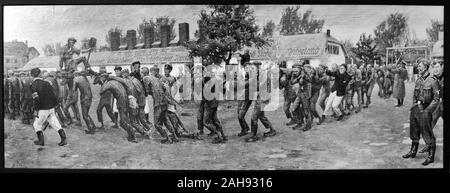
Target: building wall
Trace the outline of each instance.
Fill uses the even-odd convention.
[[[321,62],[325,63],[328,67],[331,67],[331,64],[335,63],[339,65],[345,63],[345,56],[344,52],[343,47],[337,44],[330,43],[328,44],[337,45],[339,46],[339,55],[332,54],[328,54],[328,52],[321,61]]]

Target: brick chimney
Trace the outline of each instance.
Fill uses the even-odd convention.
[[[162,26],[161,27],[161,31],[160,29],[161,37],[160,35],[161,39],[161,47],[168,47],[169,45],[170,39],[171,33],[170,35],[171,29],[170,25],[164,25]]]
[[[135,46],[137,41],[136,35],[136,31],[134,30],[127,30],[127,37],[126,35],[127,43],[127,49],[129,50],[134,49]]]
[[[109,44],[110,42],[111,51],[115,51],[119,50],[120,44],[120,35],[122,35],[118,32],[111,32],[110,36],[110,40]]]
[[[153,27],[147,27],[145,28],[144,29],[144,48],[151,48],[152,43],[153,45],[154,39],[154,31]]]
[[[181,45],[188,41],[189,41],[189,24],[187,23],[180,23],[179,26],[179,44]]]
[[[329,38],[330,36],[330,28],[329,30],[328,28],[326,33]]]

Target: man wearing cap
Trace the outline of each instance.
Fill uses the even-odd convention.
[[[72,89],[73,91],[73,72],[76,71],[78,64],[83,63],[86,70],[92,73],[92,71],[88,62],[85,56],[79,57],[74,59],[72,54],[76,54],[80,56],[81,50],[75,47],[76,39],[72,37],[68,39],[67,44],[61,49],[63,49],[60,56],[60,60],[59,64],[61,69],[64,73],[63,74],[67,79],[70,92]],[[87,49],[91,51],[92,48]]]
[[[92,93],[89,81],[86,76],[88,75],[88,71],[82,71],[80,72],[75,72],[74,75],[75,75],[74,80],[74,88],[75,90],[79,90],[80,94],[80,102],[81,106],[82,116],[89,130],[84,132],[87,134],[93,134],[95,133],[95,129],[96,127],[92,119],[89,114],[89,110],[92,102]]]
[[[38,140],[33,142],[34,144],[44,146],[44,137],[42,129],[45,122],[48,122],[51,127],[55,129],[58,133],[61,139],[60,143],[58,143],[59,146],[63,146],[67,144],[66,139],[66,135],[60,124],[60,123],[56,116],[54,108],[57,106],[57,99],[50,84],[46,81],[39,77],[40,72],[39,68],[35,68],[31,70],[31,75],[34,79],[31,85],[31,90],[35,108],[37,112],[37,116],[33,124],[34,129],[37,135]]]
[[[168,106],[167,105],[168,102],[164,88],[164,87],[160,80],[159,73],[159,68],[155,66],[150,69],[151,75],[143,77],[144,85],[147,94],[152,96],[153,100],[153,105],[154,113],[153,111],[154,119],[154,125],[156,129],[160,134],[165,139],[160,142],[165,143],[173,143],[173,141],[178,141],[178,139],[167,115]],[[170,136],[163,128],[164,124],[171,134]]]
[[[9,92],[8,94],[9,98],[10,118],[10,119],[15,120],[15,116],[18,115],[20,115],[20,98],[22,86],[21,82],[18,76],[20,75],[17,73],[13,73],[11,70],[9,74],[9,78],[8,82],[9,84],[8,88]]]
[[[100,95],[100,99],[97,108],[97,118],[101,125],[99,129],[104,129],[103,114],[102,112],[104,107],[106,110],[108,115],[111,119],[115,125],[114,124],[113,128],[118,128],[118,117],[115,116],[113,110],[113,104],[114,98],[111,92],[109,91],[105,91],[104,93]],[[100,80],[100,76],[96,76],[94,80],[93,84],[101,84]],[[99,74],[103,74],[107,73],[105,69],[100,69]]]
[[[420,77],[416,81],[414,90],[413,101],[413,107],[411,108],[410,119],[410,137],[412,141],[411,148],[409,152],[402,157],[405,158],[415,158],[419,144],[420,136],[421,134],[426,144],[425,150],[428,151],[428,156],[422,164],[425,166],[429,164],[434,162],[434,159],[436,147],[436,140],[433,132],[432,123],[432,114],[438,106],[439,100],[439,85],[437,80],[428,72],[429,68],[429,61],[421,61],[418,67]]]
[[[305,125],[302,130],[305,131],[311,129],[313,119],[310,107],[311,89],[311,80],[310,76],[308,72],[311,67],[309,64],[304,63],[303,65],[303,69],[302,70],[302,66],[298,64],[293,66],[293,70],[298,71],[299,76],[295,77],[295,81],[293,82],[298,82],[299,86],[298,93],[297,91],[297,96],[294,101],[291,105],[290,109],[292,112],[297,111],[302,111],[302,114],[305,119]],[[293,129],[300,129],[303,125],[299,122]],[[302,107],[299,106],[301,105]]]
[[[105,93],[106,92],[111,92],[117,102],[117,107],[119,112],[120,120],[120,126],[126,131],[128,135],[127,140],[133,143],[137,143],[133,126],[130,125],[129,110],[129,103],[127,91],[123,85],[123,84],[115,80],[107,78],[111,75],[104,73],[102,74],[97,74],[95,79],[99,78],[99,83],[101,84],[101,88],[99,94],[101,95]]]
[[[33,81],[33,77],[28,76],[23,71],[22,75],[24,75],[21,77],[22,89],[21,97],[22,105],[21,110],[22,108],[22,122],[25,124],[31,124],[31,120],[33,119],[32,113],[33,115],[33,101],[31,87]]]

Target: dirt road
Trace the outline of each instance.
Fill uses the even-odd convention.
[[[62,147],[57,146],[59,139],[58,133],[50,128],[45,131],[46,146],[42,147],[32,144],[36,137],[31,125],[24,125],[18,120],[13,121],[5,119],[4,131],[5,137],[5,168],[68,168],[91,169],[167,169],[245,170],[254,169],[268,170],[287,169],[384,169],[407,168],[424,168],[421,164],[425,158],[425,154],[418,155],[415,159],[404,160],[401,156],[408,151],[410,146],[409,133],[409,111],[412,101],[412,83],[406,83],[406,91],[405,106],[398,108],[394,107],[396,99],[381,99],[376,95],[378,88],[374,88],[371,107],[340,122],[329,119],[322,125],[313,125],[313,129],[306,132],[294,130],[285,126],[286,118],[280,107],[277,111],[266,113],[278,132],[276,136],[254,143],[245,143],[244,138],[236,136],[240,130],[237,118],[235,105],[230,105],[231,109],[221,104],[219,118],[224,126],[225,134],[229,136],[227,144],[211,144],[212,139],[207,137],[203,140],[182,139],[178,144],[160,144],[158,134],[154,133],[155,141],[138,137],[139,143],[135,144],[127,142],[125,130],[119,129],[110,129],[112,123],[108,122],[108,129],[93,135],[86,135],[83,128],[72,126],[66,130],[69,145]],[[434,130],[437,140],[437,150],[435,162],[425,168],[443,168],[443,122],[441,118]],[[186,112],[193,112],[195,116],[189,117],[185,116],[181,117],[188,129],[195,132],[196,126],[195,109],[185,109]],[[93,119],[97,120],[95,113],[99,95],[95,95],[90,112]],[[259,125],[261,133],[265,131],[261,123]],[[94,93],[98,92],[98,86],[93,86]],[[250,111],[246,120],[250,122]],[[110,121],[105,112],[104,119]],[[423,146],[423,140],[419,148]]]

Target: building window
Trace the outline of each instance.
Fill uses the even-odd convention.
[[[330,44],[328,44],[326,48],[327,53],[330,54],[339,55],[339,46]]]

